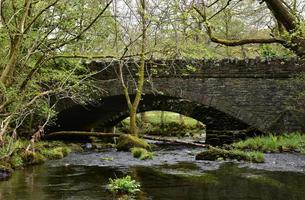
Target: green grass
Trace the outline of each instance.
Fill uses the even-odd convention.
[[[305,153],[305,136],[304,134],[296,133],[289,133],[291,134],[286,134],[277,136],[271,134],[267,136],[264,136],[252,138],[232,144],[232,145],[235,149],[246,150],[258,151],[267,152],[296,152]]]
[[[161,124],[161,111],[148,111],[150,112],[145,112],[146,121],[147,123],[156,124]],[[180,117],[178,113],[170,112],[164,112],[164,123],[180,123]],[[198,121],[194,119],[186,116],[183,116],[183,120],[186,126],[196,126],[197,122]],[[129,123],[129,118],[127,118],[122,122],[128,125]],[[140,119],[140,114],[138,114],[138,118]]]
[[[109,179],[109,182],[108,187],[109,191],[115,194],[134,194],[140,191],[140,183],[139,183],[131,178],[130,176],[126,176],[126,177],[114,179]]]
[[[160,124],[161,122],[161,112],[159,111],[150,111],[152,112],[147,112],[145,113],[147,120],[147,122],[154,124]],[[171,123],[175,122],[180,123],[180,118],[179,114],[171,112],[164,112],[164,122],[167,123]],[[198,121],[194,119],[189,117],[183,116],[183,120],[185,124],[185,125],[190,126],[196,126],[197,122]]]
[[[179,113],[168,112],[164,112],[164,120],[162,124],[161,119],[161,111],[151,111],[149,112],[145,112],[145,121],[141,121],[141,116],[142,115],[138,114],[138,125],[140,134],[156,135],[177,136],[188,136],[199,137],[203,132],[205,128],[202,124],[199,125],[198,121],[194,119],[189,117],[183,116],[183,123],[181,122]],[[128,132],[129,124],[129,118],[122,121],[122,127],[118,129],[122,132]]]
[[[143,148],[135,147],[131,149],[131,153],[133,154],[133,157],[138,158],[141,160],[153,159],[153,153],[148,151],[149,150],[147,150]]]

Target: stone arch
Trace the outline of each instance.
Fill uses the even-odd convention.
[[[230,137],[229,141],[233,141],[232,137],[235,133],[240,134],[238,131],[244,131],[250,128],[250,125],[224,112],[218,110],[210,105],[200,104],[196,102],[184,99],[163,95],[157,95],[148,94],[144,95],[138,110],[139,113],[154,110],[159,110],[175,112],[195,119],[205,124],[207,129],[207,140],[217,140],[218,142],[208,142],[211,143],[219,143],[218,135],[223,135],[226,133],[231,132],[228,137]],[[117,96],[112,96],[101,98],[97,104],[90,104],[85,106],[77,105],[72,106],[61,111],[58,115],[57,126],[50,129],[53,131],[79,131],[83,130],[88,131],[96,126],[103,127],[112,127],[124,119],[129,116],[127,104],[123,95],[115,95]],[[235,139],[245,137],[244,133],[243,135],[237,135]]]

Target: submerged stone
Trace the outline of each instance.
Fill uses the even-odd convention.
[[[7,180],[12,174],[12,170],[6,167],[2,166],[0,166],[0,181],[5,180]]]

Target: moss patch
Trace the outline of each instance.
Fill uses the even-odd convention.
[[[211,147],[206,151],[204,151],[196,155],[196,160],[208,160],[212,161],[219,160],[225,160],[229,159],[230,160],[247,161],[256,163],[260,163],[264,162],[264,157],[263,153],[259,152],[245,152],[238,150],[226,150],[218,148]]]
[[[122,135],[118,138],[118,142],[116,148],[120,151],[128,151],[132,148],[135,147],[139,147],[145,149],[151,149],[150,145],[144,140],[140,138],[130,135]]]
[[[18,154],[14,154],[11,158],[10,161],[12,168],[16,168],[14,169],[22,167],[24,164],[23,158]]]
[[[8,137],[6,140],[6,145],[0,149],[2,160],[0,160],[0,164],[1,168],[13,169],[17,169],[29,165],[36,164],[40,164],[46,161],[46,159],[55,159],[62,158],[72,151],[69,146],[62,142],[56,141],[39,141],[35,143],[33,149],[26,150],[30,142],[26,140],[14,140]]]
[[[54,148],[49,148],[41,150],[42,156],[43,154],[46,158],[51,159],[60,159],[64,157],[70,153],[72,151],[67,147],[58,147]]]
[[[141,160],[153,159],[153,153],[148,151],[145,149],[137,147],[135,147],[131,149],[131,151],[133,155],[133,157],[138,158]]]

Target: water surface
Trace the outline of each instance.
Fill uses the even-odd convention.
[[[175,200],[248,200],[305,200],[305,173],[301,170],[295,171],[290,170],[282,171],[277,169],[276,171],[253,168],[246,164],[243,165],[235,163],[225,162],[194,162],[193,156],[195,150],[185,149],[162,151],[158,151],[156,157],[153,161],[140,161],[133,159],[129,153],[119,153],[112,150],[104,152],[95,153],[91,152],[76,154],[72,154],[66,158],[59,161],[52,161],[43,165],[30,167],[25,169],[16,171],[9,181],[0,182],[0,199],[11,200],[58,200],[62,199],[67,200],[89,200],[114,199],[112,195],[107,192],[106,186],[110,178],[121,177],[126,175],[130,175],[142,184],[142,192],[137,195],[134,199]],[[302,169],[302,165],[298,167]],[[111,157],[112,159],[105,159]]]

